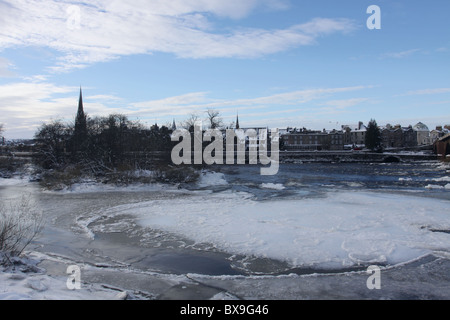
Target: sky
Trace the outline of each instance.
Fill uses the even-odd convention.
[[[4,136],[9,139],[32,138],[42,123],[56,120],[73,123],[77,110],[79,90],[82,86],[85,112],[91,117],[120,113],[149,126],[171,124],[174,119],[178,125],[194,114],[204,119],[208,109],[219,111],[225,125],[232,124],[238,114],[241,127],[333,129],[375,119],[379,125],[393,124],[414,125],[420,121],[432,128],[450,123],[450,1],[386,0],[136,0],[130,1],[0,0],[0,122],[4,127]],[[367,10],[374,4],[379,10]]]

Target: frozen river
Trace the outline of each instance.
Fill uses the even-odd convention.
[[[97,283],[132,292],[136,297],[148,299],[204,299],[219,298],[268,299],[409,299],[450,299],[450,169],[439,162],[383,164],[282,164],[277,176],[260,176],[257,166],[233,166],[217,168],[216,172],[204,172],[198,184],[174,186],[161,185],[117,187],[87,183],[74,186],[69,190],[51,192],[41,190],[38,184],[20,180],[1,180],[0,195],[2,201],[18,199],[25,194],[30,194],[36,206],[45,214],[45,227],[40,237],[30,248],[43,259],[41,265],[49,274],[63,276],[68,265],[80,265],[83,284]],[[366,271],[371,264],[381,267],[382,285],[381,290],[368,290],[366,282],[369,275]]]

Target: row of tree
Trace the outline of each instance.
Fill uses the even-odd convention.
[[[171,150],[177,142],[171,142],[171,136],[174,126],[166,125],[160,127],[156,124],[148,128],[138,121],[132,121],[124,114],[113,114],[103,117],[89,117],[83,112],[81,96],[78,112],[74,123],[69,124],[58,120],[42,124],[35,135],[39,155],[38,162],[45,169],[58,169],[70,164],[77,164],[93,172],[111,171],[124,164],[134,164],[138,161],[141,166],[148,162],[154,161],[155,152],[158,152],[158,159],[169,163]],[[212,110],[206,110],[206,116],[207,126],[211,128],[224,129],[223,121],[218,111]],[[192,132],[196,124],[203,119],[197,114],[191,114],[189,118],[178,125]],[[227,127],[234,127],[233,122]]]
[[[39,164],[46,169],[60,168],[68,164],[79,164],[94,171],[105,170],[113,170],[133,157],[137,157],[140,152],[143,156],[151,151],[161,151],[168,155],[172,147],[171,136],[172,131],[165,126],[159,127],[155,125],[150,128],[146,128],[138,121],[131,121],[123,114],[113,114],[105,117],[85,118],[85,122],[80,124],[78,117],[74,124],[66,124],[59,120],[43,124],[35,135],[39,157]]]

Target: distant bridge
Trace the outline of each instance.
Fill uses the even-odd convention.
[[[280,162],[293,162],[296,160],[307,161],[340,162],[393,162],[416,161],[423,161],[438,160],[437,155],[429,153],[379,153],[359,151],[280,151]]]
[[[377,153],[361,151],[279,151],[279,161],[287,163],[296,161],[333,162],[399,162],[422,161],[430,161],[439,160],[438,156],[432,153],[396,152]],[[167,153],[156,151],[155,152],[135,153],[127,154],[128,157],[154,159],[154,160],[167,158]],[[13,155],[14,157],[25,158],[32,158],[37,155],[37,153],[29,152],[12,152],[9,156]],[[248,161],[249,153],[248,150],[245,154],[245,159]],[[224,164],[226,161],[224,151]],[[238,156],[235,153],[235,158]],[[5,157],[6,155],[1,156]]]

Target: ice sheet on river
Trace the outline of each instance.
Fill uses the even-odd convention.
[[[197,194],[179,199],[157,200],[119,206],[110,211],[135,216],[138,224],[144,227],[181,235],[197,243],[213,244],[217,249],[234,254],[274,259],[287,262],[293,267],[338,268],[371,264],[392,265],[411,260],[435,251],[450,252],[450,226],[449,201],[443,200],[377,192],[358,192],[331,192],[321,197],[297,200],[285,200],[255,201],[246,193],[225,192],[210,194]]]

